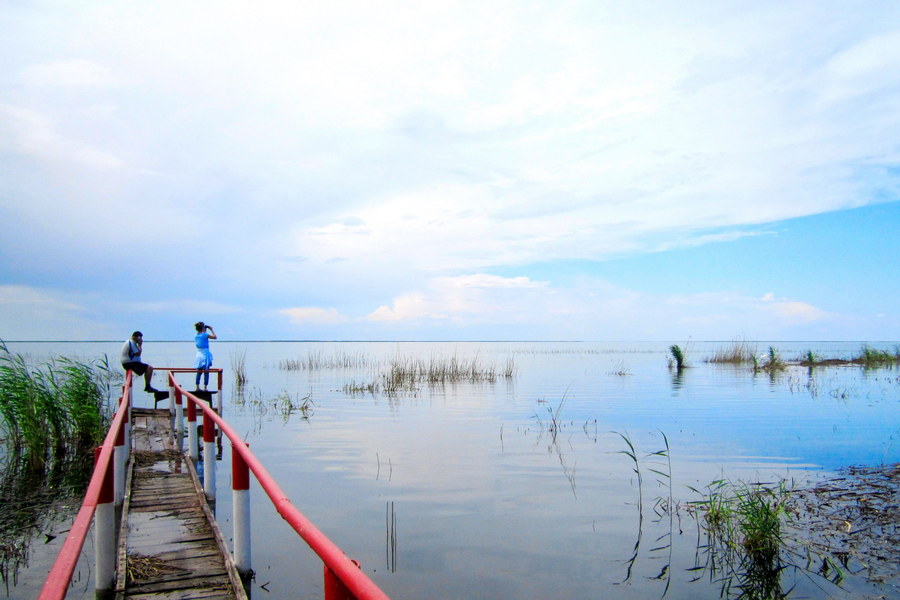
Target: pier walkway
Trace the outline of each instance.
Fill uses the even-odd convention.
[[[187,392],[176,380],[176,374],[197,374],[197,369],[166,367],[169,392],[157,392],[152,409],[132,406],[132,371],[126,372],[125,383],[103,445],[95,449],[95,467],[82,504],[39,595],[38,600],[64,600],[90,530],[94,532],[94,580],[97,599],[135,600],[248,599],[242,578],[252,582],[250,477],[260,486],[262,496],[322,561],[324,600],[391,600],[362,570],[358,562],[351,559],[297,509],[237,432],[222,417],[222,369],[210,369],[218,375],[218,390]],[[228,549],[208,503],[216,496],[216,462],[222,457],[222,440],[226,438],[231,448],[232,528],[233,551]],[[169,409],[154,408],[166,396],[170,401]],[[194,465],[203,465],[202,482]],[[217,409],[210,405],[214,394],[219,400]],[[202,415],[202,442],[198,437]]]
[[[133,454],[126,483],[128,489],[123,509],[115,599],[243,599],[247,597],[236,569],[208,505],[201,484],[190,459],[178,451],[173,434],[172,417],[168,409],[133,408],[132,415]]]

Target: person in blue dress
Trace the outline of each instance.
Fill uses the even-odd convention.
[[[208,388],[209,376],[208,369],[212,368],[213,357],[209,347],[209,340],[217,339],[213,327],[201,321],[195,324],[195,328],[197,332],[195,336],[195,343],[197,350],[195,361],[194,368],[200,370],[206,370],[204,377],[204,389]],[[199,390],[201,372],[196,373],[196,386]]]

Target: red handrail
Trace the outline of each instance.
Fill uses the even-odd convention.
[[[170,371],[169,379],[170,385],[203,411],[204,419],[210,418],[231,441],[233,450],[244,460],[272,502],[277,511],[321,559],[326,567],[336,575],[357,600],[391,600],[349,557],[296,508],[274,479],[250,450],[235,430],[205,402],[182,388],[174,379],[174,375]]]
[[[106,436],[95,464],[93,473],[86,492],[84,501],[78,513],[39,595],[39,600],[62,600],[68,591],[71,579],[88,533],[108,471],[112,466],[112,459],[116,439],[122,429],[128,409],[131,383],[131,370],[126,375],[124,391],[117,411]]]

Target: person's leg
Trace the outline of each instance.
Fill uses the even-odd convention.
[[[206,389],[208,386],[209,382],[210,374],[209,370],[206,370],[204,374],[204,388]]]
[[[198,390],[199,388],[201,376],[201,372],[198,370],[196,374],[196,377],[195,386]]]
[[[151,384],[151,381],[153,370],[152,366],[147,365],[146,370],[144,374],[145,384],[145,391],[149,391],[154,389]]]

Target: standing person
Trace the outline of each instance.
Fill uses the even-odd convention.
[[[197,350],[194,369],[205,370],[204,377],[204,389],[208,389],[209,375],[208,369],[212,367],[213,357],[209,349],[209,339],[218,339],[212,327],[201,321],[195,324],[195,328],[197,332],[195,336],[195,343]],[[201,373],[199,371],[196,375],[196,388],[199,389]]]
[[[151,379],[153,371],[153,367],[141,361],[142,346],[143,338],[141,331],[135,331],[130,338],[126,340],[122,348],[120,359],[122,366],[126,371],[130,370],[138,376],[144,375],[145,385],[144,391],[150,393],[155,393],[159,391],[151,386]]]

